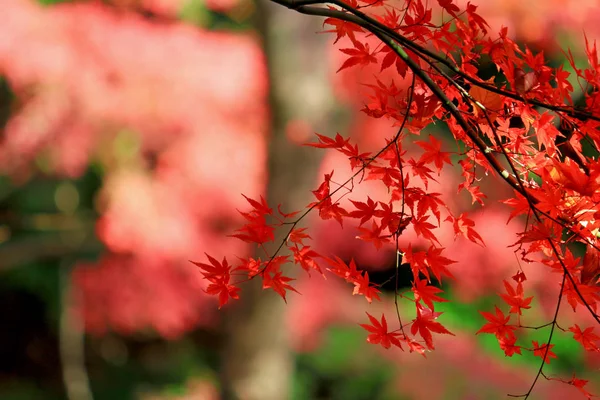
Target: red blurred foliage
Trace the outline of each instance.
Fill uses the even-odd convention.
[[[105,178],[99,202],[98,236],[107,245],[107,254],[95,265],[80,265],[74,277],[86,296],[83,308],[89,328],[98,333],[109,327],[127,333],[150,326],[166,337],[174,337],[211,318],[198,307],[206,301],[199,273],[186,262],[200,244],[218,256],[244,251],[244,245],[222,236],[239,217],[234,209],[246,202],[238,193],[261,193],[264,185],[266,109],[266,75],[262,52],[253,38],[242,35],[204,32],[186,24],[150,21],[135,13],[97,4],[76,3],[45,7],[23,0],[6,0],[0,17],[0,74],[6,77],[18,100],[0,143],[0,168],[18,180],[27,180],[33,159],[46,159],[50,173],[78,177],[92,160],[100,164]],[[245,171],[238,176],[231,171]]]

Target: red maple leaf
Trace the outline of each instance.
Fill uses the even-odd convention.
[[[440,173],[444,162],[450,165],[452,165],[450,158],[450,153],[441,151],[441,142],[432,135],[429,136],[429,142],[419,141],[414,142],[426,151],[420,156],[419,162],[426,163],[434,162],[434,164],[438,170],[438,173]]]
[[[445,302],[449,301],[436,295],[441,292],[442,294],[443,290],[434,286],[428,284],[427,280],[420,280],[414,281],[412,290],[414,294],[416,303],[421,300],[432,310],[434,310],[433,302]]]
[[[315,270],[322,275],[324,274],[321,269],[314,259],[321,256],[313,250],[311,250],[310,246],[303,246],[300,248],[296,245],[294,246],[289,246],[290,251],[291,250],[294,257],[294,262],[302,267],[310,275],[310,270]]]
[[[208,264],[199,262],[189,261],[201,269],[203,274],[205,278],[212,281],[213,280],[221,279],[222,277],[230,275],[232,265],[229,265],[225,257],[224,257],[222,262],[220,263],[216,259],[205,253],[206,256],[211,264]]]
[[[425,257],[426,262],[429,268],[439,282],[441,283],[442,276],[446,276],[450,278],[455,279],[453,275],[446,267],[456,262],[441,255],[444,249],[445,248],[436,248],[432,245],[427,251]]]
[[[481,329],[476,332],[476,334],[483,333],[495,334],[497,338],[501,338],[506,337],[510,339],[515,338],[514,330],[515,331],[517,327],[509,324],[508,323],[510,319],[510,315],[505,317],[502,311],[495,305],[495,315],[488,312],[479,311],[482,316],[488,321]]]
[[[505,352],[505,356],[507,356],[511,357],[516,353],[521,355],[521,348],[520,346],[516,346],[516,337],[512,336],[514,337],[501,337],[497,338],[501,349]]]
[[[239,294],[240,288],[237,287],[228,283],[229,279],[221,279],[214,282],[215,283],[210,283],[205,292],[212,295],[218,295],[219,301],[219,309],[223,306],[228,302],[229,298],[239,299]]]
[[[360,239],[366,242],[372,242],[376,249],[380,249],[383,245],[385,243],[389,241],[389,237],[383,236],[381,234],[381,226],[380,228],[374,220],[371,229],[363,227],[358,228],[362,234],[355,238]]]
[[[434,241],[440,244],[439,242],[431,230],[436,228],[436,226],[428,222],[429,215],[425,216],[418,218],[413,218],[411,222],[413,224],[413,228],[416,234],[425,238],[433,242]]]
[[[349,216],[353,218],[360,218],[361,220],[359,226],[361,225],[370,219],[375,215],[377,206],[377,202],[375,202],[369,197],[367,197],[367,203],[356,201],[350,200],[356,208],[356,210],[350,212]]]
[[[346,36],[350,38],[353,42],[356,40],[354,35],[355,31],[356,33],[363,32],[363,29],[359,26],[353,23],[345,21],[335,18],[328,18],[324,21],[323,25],[327,24],[335,26],[335,28],[331,30],[323,31],[323,33],[328,33],[335,32],[337,36],[334,44],[338,42],[342,38]]]
[[[504,280],[504,285],[507,292],[506,294],[501,293],[500,295],[509,306],[512,306],[508,313],[517,313],[518,315],[522,315],[521,309],[527,309],[531,308],[530,304],[533,298],[533,296],[524,299],[524,292],[521,281],[517,283],[517,289],[513,288],[508,281]]]
[[[449,331],[441,324],[435,321],[442,313],[440,312],[434,312],[430,309],[420,306],[422,305],[417,304],[417,316],[413,321],[411,328],[411,332],[414,336],[418,332],[425,341],[426,345],[430,350],[434,350],[433,340],[431,332],[442,334],[455,335]]]
[[[360,42],[355,40],[353,43],[355,48],[350,48],[340,49],[340,51],[350,56],[342,65],[337,71],[338,72],[343,70],[352,66],[359,65],[365,66],[371,63],[377,63],[377,59],[374,54],[370,52],[369,44],[364,44]]]
[[[577,324],[567,329],[572,332],[575,340],[581,343],[585,350],[590,351],[596,352],[600,352],[599,343],[600,345],[600,336],[596,335],[593,327],[588,327],[582,331]]]
[[[357,277],[352,280],[355,286],[353,293],[353,295],[359,294],[364,296],[369,303],[371,303],[373,299],[380,300],[379,294],[380,290],[371,285],[370,285],[368,273],[366,270],[362,275]]]
[[[459,236],[463,236],[465,237],[474,243],[479,244],[485,246],[482,238],[473,228],[475,224],[472,220],[468,218],[466,213],[462,213],[458,218],[454,218],[450,216],[446,218],[446,221],[452,221],[455,234],[455,237]]]
[[[291,290],[297,293],[300,293],[294,288],[287,283],[295,279],[283,276],[281,271],[278,272],[274,273],[272,277],[267,273],[264,274],[263,283],[263,289],[271,288],[282,297],[286,303],[286,290]]]
[[[546,364],[550,364],[550,359],[553,358],[557,358],[556,354],[551,350],[554,346],[554,344],[550,344],[549,348],[547,343],[541,346],[539,344],[537,341],[532,341],[533,347],[534,345],[533,352],[534,356],[537,356],[543,359]]]
[[[393,345],[402,348],[400,340],[402,336],[399,332],[388,332],[388,326],[385,317],[382,313],[381,322],[368,313],[366,313],[372,325],[364,324],[359,324],[370,333],[367,338],[367,342],[374,344],[381,344],[384,348],[389,349]]]

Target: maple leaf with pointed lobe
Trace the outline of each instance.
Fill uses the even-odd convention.
[[[589,399],[591,400],[594,396],[589,392],[585,389],[585,387],[589,381],[587,380],[580,379],[575,377],[574,373],[570,381],[564,383],[567,383],[575,387],[585,396]]]
[[[548,348],[548,344],[546,343],[543,345],[541,347],[537,341],[532,341],[533,347],[534,345],[533,352],[534,356],[537,356],[543,359],[544,363],[549,364],[550,364],[550,360],[553,358],[557,358],[556,354],[551,350],[554,346],[554,344],[551,344]]]
[[[379,294],[380,290],[371,285],[370,285],[368,273],[367,271],[364,271],[363,275],[353,279],[354,287],[353,295],[360,294],[358,295],[363,295],[368,302],[371,303],[373,299],[380,300]]]
[[[429,180],[434,180],[432,181],[438,182],[430,175],[433,171],[425,165],[425,162],[421,161],[418,162],[412,158],[408,161],[408,165],[411,167],[412,175],[415,176],[419,176],[419,177],[425,186],[425,189],[428,189],[428,184]]]
[[[315,133],[319,140],[319,143],[307,143],[304,145],[317,148],[325,148],[340,149],[345,147],[349,145],[349,139],[344,139],[338,132],[333,140],[326,136]]]
[[[356,210],[350,212],[349,216],[353,218],[361,218],[359,225],[360,226],[367,221],[373,217],[376,213],[377,206],[377,202],[375,202],[369,197],[367,197],[367,203],[351,200],[350,201],[356,208]]]
[[[444,206],[444,202],[439,198],[442,195],[439,193],[427,193],[420,198],[417,204],[417,217],[420,218],[424,216],[428,210],[437,218],[439,227],[440,221],[440,216],[439,205]]]
[[[436,278],[441,284],[443,275],[452,279],[456,279],[455,278],[452,273],[446,267],[457,262],[441,255],[444,249],[445,248],[437,248],[432,245],[427,251],[425,255],[425,260],[427,265]]]
[[[205,292],[211,295],[217,295],[219,300],[219,309],[228,302],[229,298],[235,299],[239,299],[239,294],[240,289],[234,285],[230,285],[231,273],[231,267],[225,257],[221,263],[219,261],[205,253],[209,260],[210,264],[198,262],[190,261],[201,269],[201,272],[210,283]]]
[[[524,298],[524,293],[523,288],[521,283],[517,283],[517,289],[513,288],[511,284],[505,280],[503,281],[507,294],[501,293],[500,295],[504,300],[511,308],[508,313],[517,313],[518,315],[522,315],[521,309],[527,309],[531,308],[530,304],[534,296]]]
[[[420,280],[420,279],[413,282],[412,292],[413,291],[415,297],[415,301],[418,302],[422,300],[431,310],[434,310],[434,306],[433,302],[445,302],[449,301],[436,295],[439,293],[443,293],[443,290],[434,286],[428,284],[427,280]]]
[[[454,17],[458,17],[456,13],[460,11],[460,8],[454,4],[452,0],[438,0],[439,5],[444,9],[451,15]]]
[[[425,216],[418,218],[413,218],[411,221],[414,230],[417,235],[436,243],[440,244],[438,240],[435,236],[431,230],[436,228],[436,226],[428,222],[429,215]]]
[[[358,324],[370,333],[367,338],[367,342],[374,344],[381,344],[384,348],[389,349],[393,345],[402,348],[400,340],[401,334],[396,332],[389,332],[385,317],[382,313],[381,322],[368,313],[366,313],[372,325],[364,324]]]
[[[341,52],[350,56],[342,65],[336,72],[339,72],[345,69],[356,65],[360,65],[365,66],[372,63],[377,63],[377,58],[375,57],[375,53],[370,53],[370,48],[368,44],[364,44],[356,40],[353,40],[354,48],[350,48],[340,49]]]
[[[525,214],[530,212],[530,206],[528,201],[525,197],[515,190],[514,193],[514,197],[503,201],[502,202],[507,205],[513,208],[509,217],[507,223],[511,221],[515,217],[520,215]]]
[[[575,289],[570,281],[566,281],[565,284],[563,293],[569,303],[575,312],[577,305],[589,306],[596,314],[597,310],[597,303],[600,302],[600,287],[593,285],[576,284],[577,290]]]
[[[488,321],[481,329],[476,332],[476,334],[482,333],[486,333],[493,334],[498,338],[506,337],[511,339],[515,337],[514,331],[516,330],[516,326],[508,324],[510,319],[510,315],[505,317],[502,311],[495,305],[495,315],[491,313],[483,311],[478,312]]]
[[[283,299],[287,304],[286,297],[286,290],[290,290],[299,293],[297,290],[287,283],[295,279],[283,276],[281,271],[277,271],[279,272],[274,273],[272,277],[267,273],[264,274],[263,281],[263,289],[271,288],[272,289],[283,298]]]
[[[336,27],[331,30],[323,31],[323,33],[329,33],[336,32],[336,38],[333,44],[335,44],[342,38],[347,36],[349,38],[353,41],[356,41],[354,33],[360,33],[364,30],[359,26],[353,23],[345,21],[335,18],[328,18],[324,21],[323,25],[327,24]]]
[[[600,352],[600,347],[599,349],[600,341],[600,336],[594,333],[594,327],[590,327],[586,328],[582,331],[580,327],[576,324],[568,329],[568,330],[573,333],[573,338],[577,341],[583,346],[586,351]]]
[[[303,246],[300,248],[296,245],[294,246],[289,246],[289,248],[292,252],[294,258],[294,262],[299,265],[310,275],[310,269],[315,270],[324,276],[321,269],[314,259],[321,256],[313,250],[311,250],[310,246]]]
[[[305,232],[307,228],[294,228],[290,233],[287,239],[293,243],[303,245],[303,241],[306,239],[311,239],[311,237],[307,234]]]
[[[512,357],[515,353],[521,355],[521,347],[516,345],[517,338],[513,336],[514,337],[497,337],[497,339],[501,349],[505,352],[505,356]]]
[[[429,142],[419,141],[414,142],[426,151],[420,156],[419,162],[428,163],[433,162],[438,170],[438,174],[440,173],[444,162],[450,165],[452,165],[450,158],[450,153],[441,151],[442,142],[438,140],[432,135],[429,136]]]
[[[190,262],[200,268],[205,278],[209,280],[216,280],[221,278],[224,276],[229,275],[231,271],[231,267],[228,263],[225,257],[224,257],[222,262],[220,262],[206,253],[205,254],[209,261],[211,263],[209,264],[199,262],[195,262],[190,260]]]
[[[219,280],[214,283],[210,283],[205,292],[211,295],[218,295],[219,303],[219,309],[223,306],[228,302],[229,298],[235,299],[235,300],[239,299],[239,294],[240,288],[237,287],[228,283],[224,278],[223,280]]]
[[[446,218],[446,221],[452,221],[455,234],[455,239],[457,236],[461,236],[465,237],[474,243],[479,244],[484,247],[485,245],[482,238],[473,228],[475,224],[472,220],[468,218],[466,213],[462,213],[458,218],[454,218],[450,216]]]
[[[354,281],[358,277],[360,277],[361,273],[357,268],[355,261],[352,258],[348,266],[342,259],[335,255],[335,259],[324,257],[327,262],[335,268],[328,268],[329,271],[342,278],[350,282]]]
[[[362,240],[366,242],[372,242],[376,249],[380,249],[385,243],[389,242],[389,238],[381,235],[381,227],[377,225],[377,224],[374,220],[372,223],[372,228],[359,227],[358,230],[362,233],[360,236],[356,236],[356,238]]]
[[[412,324],[411,328],[411,332],[414,336],[418,332],[425,341],[427,348],[431,350],[434,350],[433,338],[431,332],[442,334],[448,334],[454,336],[454,334],[449,331],[441,324],[435,321],[442,313],[440,312],[434,312],[430,309],[417,304],[416,311],[417,309],[417,315]]]

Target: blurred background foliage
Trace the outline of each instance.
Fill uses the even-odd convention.
[[[0,180],[0,398],[13,400],[81,398],[110,399],[217,399],[220,334],[215,302],[202,294],[203,284],[187,260],[199,258],[206,248],[214,255],[241,254],[248,249],[224,237],[238,222],[235,208],[245,207],[239,193],[259,194],[264,188],[267,77],[254,27],[255,4],[245,0],[106,0],[99,2],[48,0],[6,0],[0,18],[0,168],[3,174]],[[454,244],[454,255],[464,255],[455,270],[460,282],[444,287],[451,302],[439,305],[446,325],[458,336],[438,339],[437,351],[424,360],[413,354],[381,351],[365,342],[365,332],[356,324],[368,309],[373,315],[391,309],[390,295],[379,309],[370,308],[350,295],[347,286],[303,280],[288,309],[287,324],[293,333],[296,362],[291,398],[345,400],[434,399],[491,399],[526,391],[540,361],[528,355],[507,360],[491,335],[473,335],[483,325],[478,310],[493,309],[501,283],[519,268],[516,258],[504,246],[512,241],[505,209],[494,209],[479,215],[478,225],[491,247],[479,250],[464,243]],[[569,45],[582,61],[582,26],[590,39],[598,36],[599,7],[592,2],[527,1],[528,13],[520,12],[524,2],[486,1],[481,10],[484,16],[493,16],[493,31],[504,25],[555,63],[563,63],[558,45]],[[341,104],[348,108],[349,131],[363,147],[376,149],[390,129],[384,122],[368,120],[356,112],[364,98],[354,82],[375,71],[351,71],[335,76],[339,58],[333,47],[325,62],[331,64],[331,82]],[[373,279],[383,282],[393,271],[392,251],[378,253],[354,244],[352,228],[340,233],[335,226],[315,222],[311,228],[319,245],[348,259],[355,256],[362,268],[370,268]],[[567,334],[553,338],[557,356],[548,372],[583,376],[600,361],[589,358]],[[536,294],[535,307],[528,315],[528,325],[546,324],[556,290],[548,287],[541,277],[531,276],[531,292]],[[539,399],[575,397],[575,390],[560,384],[540,382]],[[310,140],[311,128],[290,124],[291,137]],[[343,177],[343,161],[332,156],[323,161],[323,171],[335,167]],[[446,177],[438,190],[453,197],[452,177]],[[546,341],[546,330],[530,331],[530,340]],[[72,378],[88,389],[65,389]],[[469,199],[458,199],[455,206],[470,209]],[[378,189],[368,186],[363,190],[374,198]]]

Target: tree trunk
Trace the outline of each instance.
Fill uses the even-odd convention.
[[[322,20],[311,18],[305,18],[280,6],[262,0],[257,1],[257,26],[262,38],[268,65],[270,86],[269,97],[271,116],[271,135],[269,139],[267,201],[272,208],[281,203],[286,211],[299,210],[311,201],[310,191],[315,189],[320,152],[290,142],[286,133],[286,126],[290,120],[305,120],[313,129],[324,134],[330,132],[335,105],[328,77],[326,50],[329,45],[326,36],[314,34],[322,29]],[[243,287],[240,301],[234,303],[228,310],[225,319],[225,331],[221,377],[223,400],[283,400],[290,397],[294,363],[294,356],[290,348],[284,316],[285,302],[271,291],[262,291],[259,280],[254,280]],[[287,231],[284,227],[276,232],[275,241],[267,249],[272,255]],[[256,254],[264,259],[264,254]]]

